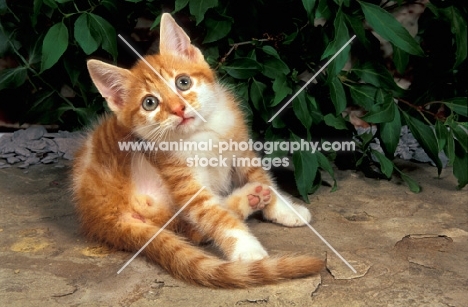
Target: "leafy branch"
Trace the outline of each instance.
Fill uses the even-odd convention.
[[[88,57],[106,58],[109,62],[126,61],[121,53],[118,58],[116,30],[130,36],[134,35],[135,21],[142,17],[155,19],[147,31],[157,30],[162,12],[170,11],[190,33],[192,40],[201,47],[207,60],[224,81],[233,87],[252,126],[253,136],[269,141],[296,140],[361,139],[360,150],[352,153],[337,152],[317,153],[296,152],[292,158],[298,191],[304,199],[320,187],[322,182],[321,171],[330,174],[336,187],[331,161],[340,167],[366,170],[366,163],[379,165],[377,177],[386,178],[399,174],[413,192],[421,190],[417,182],[397,168],[394,162],[402,128],[405,124],[440,172],[443,166],[438,154],[445,153],[461,188],[468,184],[468,123],[467,88],[465,82],[468,78],[467,18],[468,8],[456,1],[431,1],[420,16],[419,31],[414,38],[395,18],[399,8],[419,2],[415,1],[385,2],[379,6],[370,0],[249,1],[240,9],[229,0],[178,0],[161,2],[154,0],[130,0],[115,2],[107,0],[91,0],[79,2],[64,0],[34,1],[34,6],[23,6],[21,2],[0,0],[0,58],[8,59],[11,66],[0,71],[0,101],[14,94],[21,109],[28,111],[25,120],[47,123],[59,123],[70,129],[81,127],[104,109],[87,73],[85,62]],[[354,34],[357,38],[316,79],[317,83],[300,93],[284,111],[269,124],[268,119],[309,79],[315,68],[335,54]],[[394,53],[389,57],[383,58],[374,32],[391,44]],[[395,83],[396,71],[399,77],[411,80],[411,87],[405,91]],[[376,134],[357,135],[355,126],[374,126]],[[69,87],[76,97],[66,97],[61,92],[62,87]],[[378,138],[383,152],[374,150],[370,143]],[[143,51],[151,42],[144,39],[139,43]],[[269,156],[282,157],[288,153],[277,151]],[[149,31],[144,37],[153,37]]]

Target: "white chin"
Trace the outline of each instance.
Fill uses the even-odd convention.
[[[194,131],[195,129],[199,124],[200,119],[194,117],[194,118],[187,121],[181,124],[178,124],[175,130],[183,133]]]

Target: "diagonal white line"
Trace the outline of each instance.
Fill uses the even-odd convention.
[[[268,187],[273,190],[278,197],[284,202],[285,202],[288,207],[307,225],[325,244],[346,264],[354,273],[358,273],[357,272],[349,263],[349,262],[344,259],[327,241],[309,224],[285,199],[271,186]]]
[[[159,230],[133,255],[133,257],[128,260],[117,273],[118,274],[119,274],[137,257],[154,239],[172,222],[192,201],[205,187],[206,186],[203,186],[187,201],[185,205],[178,210]]]
[[[118,33],[118,37],[136,54],[153,72],[171,89],[185,104],[187,106],[204,122],[206,122],[206,121],[203,116],[196,111],[180,94],[170,85],[154,67],[152,67],[150,63],[140,54],[138,52],[132,45],[119,34]]]
[[[268,122],[272,122],[274,118],[288,106],[291,102],[294,99],[315,79],[335,58],[353,41],[356,36],[357,35],[353,35],[329,60],[316,72],[316,74],[311,77],[289,100],[283,105],[279,111],[276,112]]]

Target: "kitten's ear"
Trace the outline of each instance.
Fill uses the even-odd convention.
[[[89,60],[87,63],[88,70],[93,81],[101,95],[105,98],[110,109],[114,112],[118,112],[124,104],[127,97],[127,88],[126,83],[131,78],[131,74],[128,70],[96,60]]]
[[[169,54],[182,55],[193,61],[204,61],[204,58],[200,50],[194,46],[190,42],[190,38],[184,31],[175,21],[169,13],[164,13],[161,18],[160,33],[160,54]]]

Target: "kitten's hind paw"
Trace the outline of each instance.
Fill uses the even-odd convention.
[[[250,235],[242,235],[240,236],[236,236],[237,240],[235,244],[232,252],[229,256],[230,261],[254,261],[262,259],[269,256],[266,251],[258,241],[256,238]]]
[[[275,197],[272,192],[268,186],[257,182],[250,182],[239,188],[233,191],[225,200],[226,207],[239,216],[243,220],[255,212],[267,208],[270,203],[274,201]]]
[[[305,207],[301,205],[296,204],[289,202],[289,205],[293,207],[294,211],[287,205],[283,201],[278,198],[276,203],[272,204],[263,211],[266,219],[271,221],[285,226],[292,227],[302,226],[311,221],[312,216],[309,210]]]
[[[249,193],[247,196],[249,202],[249,206],[254,210],[260,210],[264,209],[266,205],[270,202],[271,198],[271,193],[270,189],[266,186],[261,184],[253,183],[252,186],[254,186],[253,190],[250,195]]]

